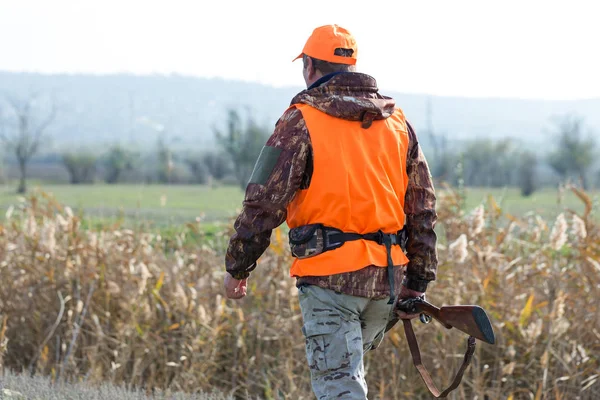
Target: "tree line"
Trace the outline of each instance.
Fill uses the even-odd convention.
[[[425,151],[433,177],[438,182],[442,181],[469,186],[489,187],[518,186],[524,196],[530,195],[542,185],[570,180],[588,189],[591,184],[600,184],[600,170],[595,170],[596,143],[581,118],[569,115],[554,120],[547,136],[553,150],[543,154],[532,149],[526,149],[509,139],[500,140],[478,139],[463,142],[458,146],[450,146],[447,135],[438,134],[429,126],[418,134],[421,140],[427,139],[428,144]],[[201,151],[175,149],[165,135],[159,135],[154,150],[143,152],[115,143],[103,152],[89,150],[65,151],[55,159],[65,167],[71,184],[89,184],[101,180],[108,184],[131,182],[174,184],[208,184],[215,182],[238,185],[244,188],[262,147],[273,130],[257,123],[251,113],[230,109],[223,127],[213,127],[213,133],[218,147]],[[57,111],[50,97],[33,96],[25,101],[10,98],[0,105],[0,137],[6,152],[13,155],[19,170],[18,192],[25,193],[28,167],[46,139],[45,130],[53,121]]]
[[[593,185],[600,185],[600,164],[596,161],[597,151],[593,133],[586,130],[585,124],[582,118],[572,115],[553,118],[551,122],[552,127],[546,136],[552,150],[546,152],[524,147],[512,139],[495,140],[487,139],[476,139],[461,143],[460,148],[450,148],[446,135],[434,133],[430,128],[423,133],[431,143],[433,157],[429,157],[432,175],[435,180],[477,187],[492,187],[519,186],[522,196],[529,196],[542,186],[569,181],[587,190]]]
[[[110,146],[103,152],[87,149],[69,150],[53,157],[54,161],[61,164],[67,172],[70,184],[90,184],[101,180],[108,184],[114,184],[124,182],[137,182],[171,184],[205,184],[216,181],[226,184],[236,184],[244,188],[263,145],[271,133],[270,129],[257,123],[249,112],[245,113],[233,109],[228,111],[228,116],[224,128],[214,127],[213,132],[218,148],[201,151],[187,150],[175,150],[165,134],[159,134],[154,150],[144,152],[116,143]],[[56,113],[56,107],[53,99],[36,94],[27,99],[7,97],[4,101],[0,100],[0,140],[3,145],[5,154],[13,157],[18,165],[19,182],[17,193],[26,193],[29,168],[34,158],[49,139],[45,133],[47,128],[54,120]]]

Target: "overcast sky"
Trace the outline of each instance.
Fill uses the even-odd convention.
[[[528,0],[428,1],[344,1],[176,0],[0,0],[0,69],[13,71],[109,73],[124,72],[139,74],[168,73],[247,80],[279,86],[302,86],[301,62],[291,63],[315,27],[332,23],[342,25],[356,35],[359,51],[358,70],[374,76],[382,89],[439,95],[565,99],[600,97],[600,7],[597,0],[541,1]]]

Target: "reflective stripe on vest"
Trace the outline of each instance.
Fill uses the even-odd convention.
[[[360,121],[349,121],[330,116],[308,105],[298,104],[294,106],[301,111],[311,139],[313,158],[313,172],[309,188],[298,192],[288,208],[287,224],[291,228],[309,224],[318,223],[348,232],[365,234],[381,230],[386,233],[395,233],[402,229],[405,221],[404,202],[408,179],[406,168],[408,137],[406,122],[400,108],[388,119],[374,121],[368,129],[362,128]],[[295,259],[290,272],[290,276],[323,276],[359,270],[370,265],[387,267],[386,247],[370,241],[359,240],[346,243],[341,247],[307,259]],[[400,246],[393,246],[392,255],[394,265],[405,265],[408,261]]]

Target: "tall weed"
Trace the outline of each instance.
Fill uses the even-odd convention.
[[[222,285],[224,271],[222,245],[189,246],[186,236],[203,228],[191,223],[166,244],[159,235],[113,227],[99,231],[83,229],[81,217],[46,196],[32,197],[9,210],[0,231],[0,366],[33,375],[49,376],[54,382],[106,382],[150,392],[154,389],[190,392],[219,390],[236,398],[311,399],[309,373],[305,363],[302,323],[293,279],[288,274],[290,255],[281,230],[274,232],[272,243],[249,280],[249,296],[240,302],[224,299]],[[427,293],[434,304],[478,304],[485,308],[493,321],[498,343],[493,346],[479,343],[475,358],[454,398],[561,399],[600,399],[600,315],[597,303],[600,296],[600,228],[592,216],[592,203],[585,193],[573,188],[587,208],[579,215],[566,209],[555,221],[545,221],[532,213],[521,218],[506,214],[493,198],[474,210],[465,212],[459,196],[448,190],[440,200],[438,211],[443,234],[440,241],[438,278]],[[400,324],[389,332],[382,346],[366,356],[367,378],[372,399],[429,398],[412,364]],[[414,324],[426,364],[438,383],[448,383],[463,357],[466,336],[438,325]],[[231,232],[226,230],[216,238],[223,244]]]

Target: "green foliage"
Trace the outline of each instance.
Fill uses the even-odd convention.
[[[463,211],[466,203],[466,196],[464,176],[464,154],[461,154],[458,158],[455,168],[455,174],[457,178],[456,186],[457,188],[456,192],[457,196],[457,203],[456,201],[457,209],[454,211],[458,212]]]
[[[522,196],[528,197],[533,194],[536,189],[536,174],[537,158],[533,152],[526,151],[521,154],[520,159],[518,166],[518,175],[519,185],[521,192]]]
[[[63,154],[62,161],[69,174],[71,184],[93,183],[95,178],[97,158],[95,155],[89,152],[68,152]]]
[[[432,176],[435,180],[449,180],[452,174],[452,171],[457,161],[455,155],[448,151],[444,151],[437,157],[433,160],[430,167]]]
[[[171,183],[172,173],[174,169],[174,165],[173,154],[170,148],[164,138],[160,137],[157,143],[157,156],[158,160],[157,169],[157,176],[158,182],[163,183]]]
[[[468,141],[462,145],[460,151],[448,151],[439,152],[441,159],[437,160],[433,159],[430,165],[431,174],[437,182],[450,182],[456,186],[497,188],[509,186],[518,186],[530,195],[539,184],[537,174],[537,159],[533,153],[521,151],[512,140],[507,138],[502,140],[480,139]]]
[[[233,172],[232,163],[228,155],[220,151],[210,151],[203,153],[194,153],[188,156],[182,157],[193,177],[193,183],[202,184],[206,184],[215,180],[221,182],[229,176]],[[234,185],[237,185],[238,183],[236,178]]]
[[[194,183],[201,184],[206,184],[211,176],[208,168],[201,158],[190,156],[185,161],[192,174],[194,178]]]
[[[205,154],[202,158],[204,164],[208,170],[209,174],[216,180],[220,180],[224,179],[227,175],[231,173],[233,169],[232,168],[231,161],[225,153],[219,152],[210,152]]]
[[[483,139],[470,142],[463,153],[464,157],[465,180],[466,186],[476,186],[499,187],[510,184],[516,158],[512,143],[508,138],[500,141],[493,141],[489,139]]]
[[[583,119],[572,115],[568,115],[560,119],[555,121],[555,130],[556,148],[548,157],[548,163],[560,177],[564,180],[574,176],[579,179],[584,188],[588,188],[587,178],[587,174],[594,161],[595,141],[591,136],[584,138],[583,133],[584,126]]]
[[[123,172],[132,170],[136,161],[138,160],[137,154],[128,150],[117,144],[110,148],[105,158],[105,162],[106,174],[105,179],[106,183],[113,184],[117,183]]]
[[[259,155],[261,150],[269,136],[268,129],[259,126],[251,117],[248,117],[246,123],[244,124],[239,114],[236,110],[231,109],[228,113],[227,124],[227,129],[225,132],[215,129],[215,136],[219,144],[223,150],[229,157],[234,166],[233,170],[240,187],[245,188],[250,177],[255,162]]]

